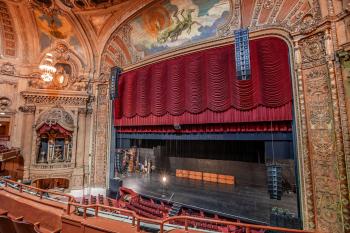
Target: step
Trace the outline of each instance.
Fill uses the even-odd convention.
[[[177,203],[174,203],[168,214],[170,216],[174,216],[178,215],[178,214],[180,211],[182,207],[182,205]]]

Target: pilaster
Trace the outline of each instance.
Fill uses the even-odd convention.
[[[30,106],[24,105],[26,106],[22,106],[18,109],[22,112],[23,112],[23,116],[22,143],[22,155],[24,159],[24,173],[23,178],[25,179],[29,179],[31,159],[32,145],[34,125],[34,115],[36,110],[36,106]]]

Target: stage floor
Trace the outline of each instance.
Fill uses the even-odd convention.
[[[297,195],[293,193],[288,194],[284,193],[281,200],[271,200],[267,191],[267,187],[237,185],[230,185],[186,179],[173,176],[167,176],[166,196],[162,198],[162,194],[164,193],[160,174],[153,173],[148,175],[135,174],[123,176],[123,186],[129,188],[142,195],[160,199],[165,199],[172,202],[177,202],[184,205],[205,210],[229,217],[244,219],[258,223],[269,223],[270,214],[271,208],[276,207],[287,209],[291,212],[297,214]]]

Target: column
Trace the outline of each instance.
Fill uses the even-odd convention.
[[[78,123],[77,132],[76,148],[75,161],[75,168],[73,172],[71,188],[76,189],[81,189],[86,181],[84,179],[84,165],[85,143],[85,135],[86,129],[85,131],[86,119],[86,109],[84,108],[79,108],[78,111],[78,120],[77,125]]]
[[[299,42],[302,60],[301,69],[301,73],[303,89],[303,95],[305,99],[305,114],[303,117],[306,123],[307,138],[304,141],[305,145],[303,157],[308,157],[310,164],[304,163],[305,167],[309,167],[305,171],[306,177],[301,176],[307,187],[311,186],[311,189],[307,189],[306,202],[313,214],[308,213],[308,219],[307,228],[315,228],[309,223],[314,222],[317,232],[338,233],[349,232],[349,192],[347,186],[347,176],[345,164],[345,153],[340,119],[339,100],[337,96],[338,91],[336,85],[332,53],[328,49],[331,38],[328,31],[317,33]]]
[[[91,152],[91,144],[93,135],[92,132],[92,124],[93,126],[92,117],[92,108],[87,108],[86,115],[85,137],[85,151],[83,160],[84,176],[86,182],[84,184],[86,187],[90,185],[91,184],[90,175],[90,167],[89,160]]]
[[[85,151],[85,136],[86,130],[85,132],[86,120],[86,109],[84,108],[79,108],[78,113],[78,128],[77,137],[76,162],[76,166],[77,168],[81,168],[83,167],[83,163]]]
[[[36,108],[35,106],[23,106],[18,109],[23,112],[23,118],[22,139],[22,147],[21,145],[22,151],[22,155],[24,159],[24,172],[23,179],[29,179],[30,175],[30,169],[32,149],[33,133],[34,119],[34,115]]]

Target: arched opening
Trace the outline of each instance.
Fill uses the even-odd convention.
[[[37,154],[37,163],[48,163],[67,162],[71,162],[72,146],[72,132],[65,129],[58,124],[51,126],[45,124],[36,132],[38,133],[37,144],[38,149]]]
[[[41,115],[38,121],[38,125],[36,129],[37,134],[36,143],[36,163],[41,164],[47,164],[67,162],[71,162],[73,142],[72,137],[73,137],[74,127],[73,120],[70,114],[61,108],[54,108],[49,111]]]
[[[34,180],[33,185],[34,186],[41,189],[57,189],[62,191],[69,188],[69,180],[64,178],[47,178],[43,179]]]
[[[163,175],[167,174],[166,182],[171,183],[168,187],[169,193],[175,193],[173,199],[187,205],[199,205],[203,208],[270,224],[270,214],[278,208],[285,213],[290,212],[299,217],[297,198],[298,187],[295,167],[296,161],[294,117],[293,108],[292,74],[290,64],[290,45],[280,37],[259,37],[249,40],[251,70],[249,78],[243,79],[239,77],[237,70],[241,55],[236,57],[235,45],[231,44],[205,49],[184,55],[158,61],[148,65],[125,71],[117,78],[118,86],[114,114],[116,134],[115,141],[117,152],[113,162],[114,168],[111,175],[123,180],[123,186],[145,195],[155,196],[157,185]],[[181,185],[183,193],[196,193],[195,198],[177,199],[178,189]],[[198,202],[197,196],[213,196],[213,203],[209,199]],[[218,200],[224,204],[227,200],[235,200],[223,207],[216,204]],[[158,198],[162,198],[167,194],[159,187]],[[193,192],[193,184],[202,187]],[[272,176],[274,170],[279,176]]]

